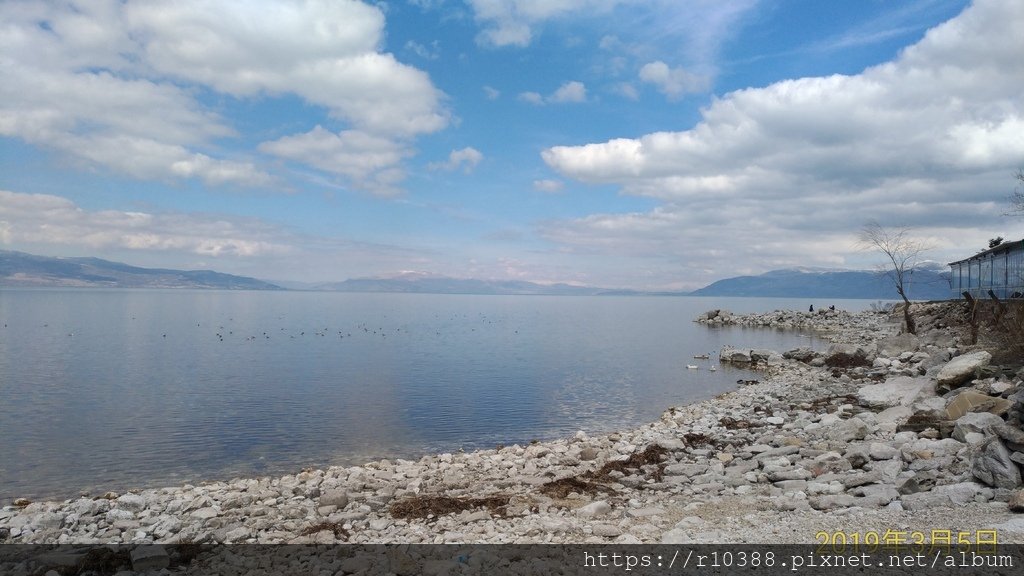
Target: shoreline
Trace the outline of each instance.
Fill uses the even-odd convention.
[[[947,403],[925,387],[949,362],[950,350],[968,353],[949,329],[937,328],[917,338],[895,336],[896,326],[878,312],[775,312],[765,314],[717,315],[707,320],[800,329],[827,329],[834,344],[828,353],[741,351],[732,361],[745,362],[743,355],[758,361],[762,380],[704,401],[667,410],[657,421],[628,430],[590,437],[581,432],[570,438],[465,453],[429,455],[417,460],[382,460],[361,465],[304,471],[275,478],[250,478],[0,508],[0,543],[96,544],[117,543],[596,543],[814,543],[817,532],[860,534],[896,529],[923,531],[999,531],[999,543],[1024,543],[1024,515],[1010,510],[1021,497],[1020,478],[980,480],[974,472],[979,455],[995,442],[1018,446],[985,428],[971,429],[968,443],[926,429],[897,431],[915,411]],[[1024,392],[1020,377],[999,376],[983,383],[996,399]],[[885,394],[881,382],[902,390],[899,398]],[[834,358],[846,359],[847,366],[835,366]],[[1010,400],[1010,413],[1021,405]]]

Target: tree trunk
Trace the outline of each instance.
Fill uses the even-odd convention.
[[[904,319],[907,333],[916,334],[916,324],[910,312],[910,302],[901,289],[900,294],[904,301]]]

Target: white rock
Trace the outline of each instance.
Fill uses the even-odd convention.
[[[602,500],[590,503],[581,507],[576,510],[577,515],[582,518],[587,518],[607,515],[611,512],[612,508],[608,502]]]
[[[956,357],[949,361],[939,372],[937,376],[937,382],[938,386],[956,387],[964,383],[973,378],[976,370],[988,364],[992,357],[990,353],[986,351],[976,351]]]

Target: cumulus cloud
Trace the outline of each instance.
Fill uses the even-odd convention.
[[[471,147],[467,147],[459,150],[454,150],[450,153],[447,161],[440,163],[433,163],[429,165],[429,169],[452,171],[462,168],[465,173],[471,172],[483,159],[483,154]]]
[[[639,70],[639,77],[643,82],[654,84],[660,92],[666,95],[669,100],[677,100],[689,93],[699,92],[709,88],[710,82],[706,76],[699,76],[691,73],[680,67],[671,68],[662,61],[655,61],[646,64]]]
[[[564,83],[552,93],[546,97],[536,92],[524,92],[519,94],[518,98],[522,101],[537,105],[543,105],[547,103],[583,103],[587,101],[587,91],[586,87],[582,82],[576,81],[569,81]]]
[[[548,100],[555,103],[578,103],[585,102],[587,97],[586,87],[582,82],[576,81],[570,81],[559,87],[551,96]]]
[[[170,3],[101,0],[76,4],[13,2],[0,4],[0,76],[0,134],[59,151],[88,164],[99,165],[142,178],[199,178],[213,184],[267,185],[273,178],[257,167],[252,148],[228,155],[216,146],[222,143],[238,145],[240,137],[228,121],[207,109],[196,96],[204,90],[240,98],[292,95],[324,109],[329,118],[347,124],[351,131],[394,141],[393,147],[407,147],[411,138],[442,129],[450,122],[439,92],[424,72],[396,61],[393,55],[380,52],[385,17],[379,8],[351,0],[334,2],[207,3],[196,0]],[[381,168],[382,174],[363,181],[378,181],[400,167],[395,164]]]
[[[397,185],[404,177],[404,172],[398,167],[402,159],[412,155],[412,151],[401,141],[387,138],[356,130],[347,130],[336,133],[329,131],[319,125],[309,132],[285,137],[261,144],[259,148],[266,153],[311,166],[323,171],[347,177],[355,186],[381,196],[392,196],[399,192]]]
[[[542,152],[543,161],[562,175],[590,183],[619,185],[625,194],[650,197],[661,203],[656,209],[643,213],[595,215],[571,221],[547,223],[543,233],[573,250],[644,251],[655,248],[683,263],[696,258],[693,246],[710,244],[732,255],[724,271],[743,259],[753,270],[803,259],[818,261],[850,253],[858,228],[869,219],[921,227],[924,234],[933,234],[951,258],[964,250],[939,232],[990,224],[1006,194],[1009,176],[1024,156],[1024,100],[1019,81],[1024,75],[1024,36],[1016,33],[1024,23],[1024,4],[1007,0],[979,0],[957,17],[929,31],[921,41],[903,51],[896,59],[857,74],[796,79],[730,93],[710,103],[696,127],[682,132],[661,132],[580,146],[557,146]]]
[[[525,102],[536,105],[543,105],[545,101],[544,97],[539,93],[530,91],[518,94],[518,99]]]
[[[290,252],[290,246],[277,240],[282,231],[256,221],[177,213],[156,214],[143,212],[110,210],[90,211],[83,209],[68,199],[44,194],[26,194],[0,190],[0,236],[5,244],[22,244],[87,248],[91,250],[118,249],[181,252],[204,256],[256,257]]]

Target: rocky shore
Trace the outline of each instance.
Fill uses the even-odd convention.
[[[761,370],[762,378],[706,402],[668,409],[658,421],[633,430],[594,437],[578,432],[573,438],[498,449],[307,471],[278,478],[253,478],[48,502],[14,502],[0,508],[0,543],[94,544],[209,543],[816,543],[821,533],[855,535],[902,533],[909,540],[918,531],[927,540],[965,533],[972,542],[995,533],[1000,543],[1024,543],[1023,432],[1024,370],[992,365],[990,352],[964,344],[950,319],[954,303],[919,306],[919,335],[897,334],[898,324],[886,314],[874,312],[776,312],[746,316],[713,310],[695,320],[709,325],[738,324],[823,331],[834,344],[825,352],[802,349],[783,351],[722,349],[719,361],[748,363]]]

